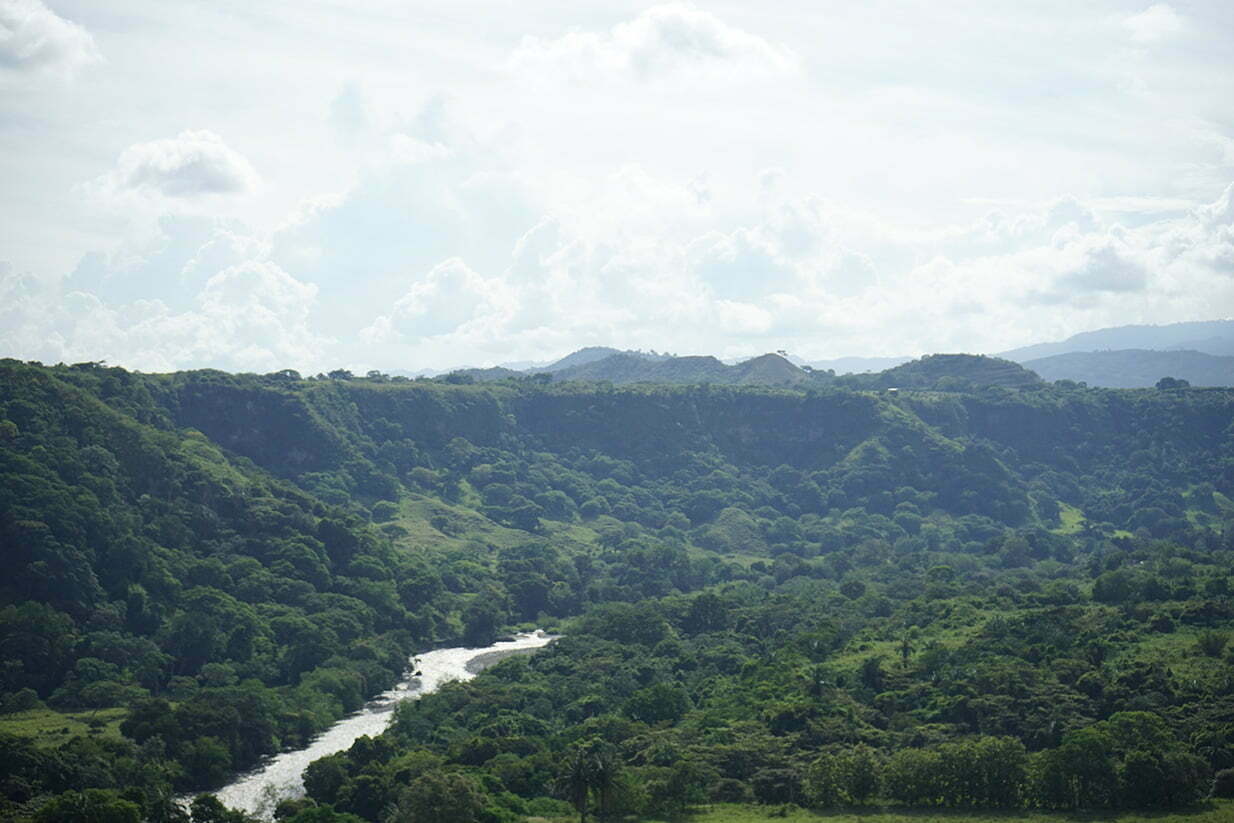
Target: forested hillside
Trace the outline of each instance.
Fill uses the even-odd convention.
[[[1087,383],[1092,386],[1126,388],[1151,388],[1164,376],[1188,381],[1192,386],[1234,386],[1234,357],[1213,355],[1197,351],[1157,351],[1132,349],[1067,353],[1024,362],[1026,367],[1033,370],[1048,380],[1068,380]]]
[[[835,370],[795,365],[780,353],[769,353],[730,365],[712,356],[674,356],[594,348],[581,350],[541,369],[532,369],[522,372],[500,366],[483,369],[462,369],[447,376],[455,382],[498,382],[530,377],[541,381],[605,383],[616,385],[653,384],[686,385],[799,387],[810,385],[819,388],[834,386],[853,388],[940,388],[954,391],[963,387],[1002,386],[1012,388],[1028,388],[1042,381],[1038,375],[1012,361],[980,355],[960,354],[934,354],[908,362],[896,360],[893,366],[881,372],[837,375]]]
[[[307,780],[310,798],[283,809],[291,820],[506,820],[584,812],[663,815],[706,800],[832,805],[884,800],[915,806],[1086,808],[1186,806],[1209,794],[1212,772],[1234,766],[1234,666],[1227,648],[1234,522],[1234,391],[1112,391],[1048,385],[1006,361],[925,359],[881,375],[788,388],[559,382],[520,376],[477,385],[457,376],[429,380],[194,372],[149,376],[94,364],[52,367],[0,361],[0,629],[4,815],[14,819],[140,819],[176,820],[173,792],[211,788],[265,754],[296,745],[397,678],[409,653],[438,643],[485,643],[515,625],[557,628],[566,637],[531,661],[507,661],[479,678],[400,709],[391,733],[315,764]]]
[[[1212,320],[1183,322],[1160,325],[1132,325],[1098,329],[1073,335],[1064,341],[1041,343],[1003,352],[997,356],[1023,363],[1029,360],[1045,358],[1067,353],[1134,349],[1164,351],[1194,350],[1214,355],[1225,356],[1234,354],[1234,320]]]

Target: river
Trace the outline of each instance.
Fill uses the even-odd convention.
[[[302,796],[304,791],[301,777],[304,770],[312,761],[335,752],[348,749],[355,740],[364,735],[375,736],[386,730],[394,706],[399,702],[432,692],[450,680],[468,680],[486,667],[511,654],[528,653],[551,642],[556,637],[537,631],[481,648],[445,648],[424,652],[413,659],[413,666],[418,675],[402,682],[368,703],[363,709],[341,720],[317,737],[306,748],[275,755],[255,770],[243,774],[215,794],[224,805],[272,820],[274,806],[284,798]]]

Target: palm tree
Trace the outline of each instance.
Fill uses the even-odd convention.
[[[558,791],[573,805],[580,815],[580,823],[586,823],[588,804],[592,782],[592,759],[589,751],[582,746],[576,746],[566,757],[563,769],[556,782]]]
[[[902,665],[907,666],[910,657],[915,650],[913,646],[909,635],[905,633],[902,637],[899,647],[900,654],[902,659]]]
[[[616,786],[622,763],[614,748],[606,742],[597,738],[592,738],[573,747],[566,756],[562,769],[556,781],[556,790],[579,811],[580,823],[586,823],[589,804],[593,791],[596,797],[598,814],[603,818],[611,811],[613,790]]]
[[[621,761],[613,747],[601,741],[597,741],[591,746],[592,768],[592,785],[597,795],[599,816],[606,817],[611,810],[612,796],[621,767]]]

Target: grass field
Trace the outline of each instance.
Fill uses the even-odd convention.
[[[1032,811],[991,812],[987,811],[924,811],[869,809],[834,811],[813,811],[791,807],[783,817],[776,814],[778,807],[717,804],[699,809],[675,822],[684,823],[771,823],[775,821],[828,821],[832,823],[1071,823],[1076,820],[1109,823],[1231,823],[1234,819],[1234,801],[1217,801],[1196,810],[1161,812],[1094,813],[1047,813]]]
[[[1065,502],[1060,502],[1060,510],[1059,515],[1060,527],[1053,530],[1054,534],[1067,535],[1077,534],[1082,530],[1085,520],[1083,512],[1079,509]]]
[[[0,732],[32,739],[41,747],[55,747],[77,736],[99,735],[120,738],[119,725],[128,713],[126,709],[114,708],[65,713],[60,713],[53,710],[41,708],[0,716]]]

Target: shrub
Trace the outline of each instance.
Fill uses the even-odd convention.
[[[1211,792],[1212,796],[1226,798],[1234,798],[1234,768],[1218,771],[1214,777]]]
[[[1229,639],[1227,634],[1209,630],[1201,633],[1197,639],[1196,644],[1196,648],[1202,655],[1210,657],[1220,657],[1228,642]]]
[[[384,523],[392,520],[397,516],[399,509],[397,504],[388,500],[380,500],[373,505],[371,510],[372,520],[377,523]]]

